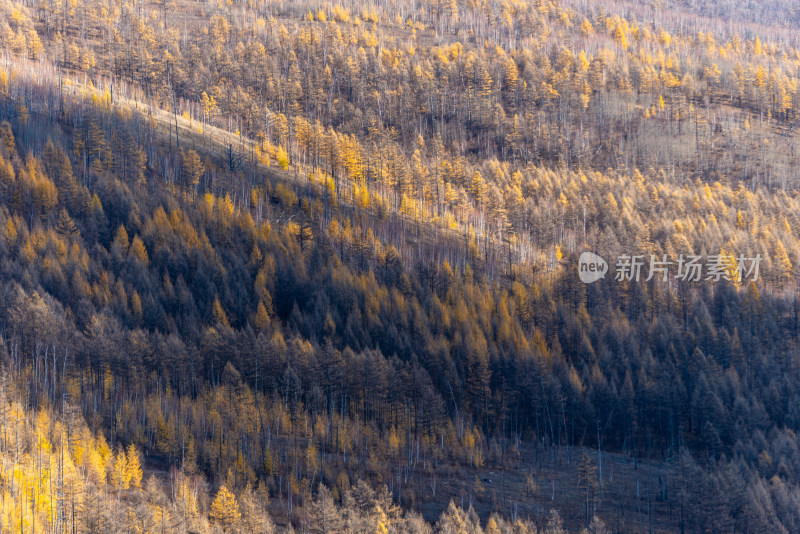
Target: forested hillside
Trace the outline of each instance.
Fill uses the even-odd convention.
[[[708,5],[527,1],[261,2],[0,1],[0,532],[565,532],[793,532],[800,529],[800,402],[798,268],[800,261],[800,198],[796,176],[800,46],[786,27],[747,9],[717,13]],[[579,254],[589,249],[609,259],[628,254],[675,258],[682,255],[762,258],[758,280],[660,280],[581,282],[576,268]]]

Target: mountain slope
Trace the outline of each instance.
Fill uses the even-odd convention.
[[[7,57],[0,68],[0,314],[13,409],[92,436],[93,464],[65,446],[80,474],[82,494],[99,487],[104,528],[135,529],[121,519],[163,485],[170,496],[158,506],[175,531],[188,528],[174,480],[189,478],[197,492],[197,530],[253,530],[246,521],[264,520],[302,530],[377,529],[448,532],[460,521],[477,533],[471,505],[488,531],[490,513],[503,529],[558,529],[555,508],[571,530],[588,526],[595,514],[614,530],[794,530],[798,520],[797,310],[798,200],[792,180],[798,54],[790,43],[678,23],[630,20],[596,7],[517,2],[488,5],[398,4],[399,19],[385,6],[264,3],[37,4],[31,8],[4,1],[0,28]],[[619,255],[763,257],[758,281],[603,281],[586,286],[577,277],[578,254],[587,249],[613,261]],[[113,488],[118,452],[133,445],[154,480],[143,496]],[[94,511],[87,504],[65,523],[69,500],[59,496],[56,516],[38,512],[41,528],[90,530]],[[9,509],[29,510],[11,476],[2,479]],[[2,446],[12,468],[34,471],[14,441]],[[224,516],[233,498],[250,512]],[[500,517],[531,520],[513,528]]]

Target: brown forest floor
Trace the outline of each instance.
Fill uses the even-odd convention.
[[[504,515],[535,519],[542,524],[551,507],[557,509],[570,530],[583,528],[585,519],[585,490],[579,488],[581,455],[586,453],[595,469],[599,468],[598,451],[580,448],[553,447],[548,450],[525,444],[520,447],[521,460],[519,467],[503,471],[491,468],[473,469],[461,467],[443,467],[436,470],[436,495],[431,490],[431,476],[419,475],[416,503],[412,507],[420,512],[429,521],[434,521],[451,500],[466,507],[471,504],[484,522],[493,511],[504,511]],[[679,532],[680,509],[675,505],[677,490],[667,485],[669,467],[662,463],[634,461],[630,457],[602,452],[602,484],[589,505],[613,532]],[[483,495],[478,496],[474,490],[476,476],[483,487]],[[528,491],[528,477],[529,473],[535,484],[533,492]]]

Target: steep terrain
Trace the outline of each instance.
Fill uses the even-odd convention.
[[[1,530],[65,532],[252,531],[450,532],[609,531],[796,531],[800,526],[800,423],[798,377],[800,203],[794,174],[800,54],[787,26],[750,9],[715,12],[710,5],[526,1],[482,2],[65,2],[0,0],[0,321],[2,325]],[[615,258],[625,254],[676,260],[680,255],[723,258],[729,265],[722,280],[614,280]],[[610,260],[610,276],[589,286],[578,279],[578,255],[588,249]],[[762,256],[758,280],[735,278],[743,257]]]

